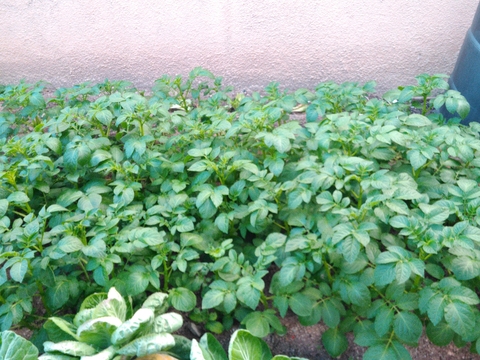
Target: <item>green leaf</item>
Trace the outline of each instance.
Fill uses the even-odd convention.
[[[193,343],[191,340],[183,336],[174,334],[173,336],[175,341],[175,345],[167,350],[166,352],[174,357],[178,359],[189,359]]]
[[[225,292],[215,289],[210,289],[210,290],[206,292],[202,299],[202,308],[205,309],[210,309],[215,307],[221,304],[222,303],[225,296]]]
[[[385,335],[390,329],[392,325],[394,317],[394,309],[386,305],[382,305],[384,306],[381,306],[376,317],[375,318],[374,325],[376,333],[381,337]]]
[[[416,310],[418,307],[418,294],[414,293],[404,293],[399,296],[399,297],[394,300],[396,300],[396,304],[400,309],[405,310]]]
[[[392,343],[392,347],[395,353],[396,353],[397,359],[406,360],[412,360],[412,358],[410,354],[406,348],[399,342],[395,340],[393,340]]]
[[[50,307],[54,309],[58,309],[66,303],[70,297],[71,293],[71,285],[75,286],[75,283],[78,287],[78,282],[73,282],[69,279],[57,277],[57,281],[56,281],[54,286],[47,289],[47,299]]]
[[[106,254],[107,247],[104,241],[100,239],[96,240],[92,240],[87,246],[83,246],[81,249],[82,253],[91,258],[103,258],[107,255]]]
[[[154,313],[152,309],[148,308],[141,308],[135,312],[132,318],[123,323],[112,333],[111,337],[111,341],[113,345],[117,345],[121,346],[131,341],[136,338],[140,335],[151,332],[153,328],[154,320]]]
[[[29,264],[28,260],[24,259],[15,263],[14,263],[10,269],[10,275],[13,280],[17,282],[22,283],[25,276],[28,270],[28,266]]]
[[[45,143],[48,148],[57,154],[61,154],[62,149],[62,145],[60,139],[53,137],[49,137]]]
[[[480,263],[477,259],[473,259],[469,257],[465,256],[460,256],[453,259],[451,263],[453,272],[458,280],[468,280],[473,279],[480,275]]]
[[[272,355],[266,343],[260,339],[254,336],[245,330],[237,330],[232,336],[229,344],[228,351],[229,360],[272,360]]]
[[[197,300],[195,294],[191,291],[187,289],[182,287],[177,288],[173,289],[169,292],[169,299],[173,307],[177,310],[185,312],[189,312],[193,310],[196,305]]]
[[[345,335],[337,328],[330,328],[322,334],[322,343],[324,347],[327,351],[332,357],[338,357],[347,350],[348,346],[348,341]]]
[[[440,279],[440,280],[445,276],[444,269],[440,266],[436,264],[426,264],[425,267],[425,269],[429,275],[430,275],[436,279]]]
[[[166,350],[172,348],[175,344],[175,338],[171,334],[165,333],[159,334],[150,334],[139,337],[117,350],[118,354],[130,356],[135,356],[139,357],[159,353]]]
[[[94,355],[90,356],[83,356],[82,355],[81,360],[110,360],[114,358],[118,349],[118,348],[112,345],[108,347]],[[60,360],[62,359],[57,359]],[[67,360],[69,359],[64,359]]]
[[[407,217],[410,213],[408,206],[403,200],[392,199],[386,202],[387,207],[396,212],[403,215],[407,215]],[[391,223],[392,226],[397,227],[402,227],[403,224],[397,224],[401,226],[395,226],[395,225]]]
[[[446,306],[447,302],[445,297],[439,294],[437,294],[430,299],[427,306],[427,312],[428,316],[434,325],[436,325],[443,319],[444,315],[444,310]]]
[[[80,311],[87,309],[93,309],[104,300],[108,298],[110,291],[113,295],[114,288],[113,288],[109,290],[109,293],[101,292],[94,293],[86,297],[81,304],[80,309]]]
[[[327,326],[331,328],[335,328],[339,325],[340,321],[340,313],[338,309],[332,300],[325,300],[320,307],[323,321]]]
[[[394,227],[395,228],[402,228],[409,227],[410,225],[410,220],[407,218],[409,217],[398,215],[400,216],[395,216],[390,219],[390,225]]]
[[[78,237],[74,236],[67,236],[60,240],[60,241],[57,245],[60,249],[66,253],[70,253],[75,252],[80,250],[85,246],[82,242]]]
[[[384,253],[380,253],[375,260],[375,263],[378,264],[382,264],[397,263],[401,258],[402,257],[398,254],[393,252],[382,252]]]
[[[111,341],[110,341],[112,333],[121,325],[122,325],[122,321],[118,318],[113,316],[108,316],[106,317],[102,317],[89,320],[80,325],[77,330],[77,336],[79,337],[79,341],[86,343],[93,346],[97,348],[106,348],[111,345]]]
[[[346,238],[341,242],[341,251],[344,257],[347,262],[352,263],[356,260],[360,252],[361,247],[359,242],[358,242],[354,237],[350,236]]]
[[[12,193],[7,197],[7,201],[10,202],[22,204],[23,203],[27,203],[31,200],[30,199],[24,192],[18,191],[16,191]]]
[[[395,315],[393,325],[396,336],[403,342],[409,344],[417,344],[423,330],[423,325],[419,318],[413,313],[405,311],[401,311]]]
[[[38,360],[38,349],[29,341],[11,331],[4,331],[1,333],[0,352],[0,359],[7,360]]]
[[[74,172],[77,170],[79,158],[79,150],[76,148],[70,148],[65,151],[65,152],[63,156],[63,160],[65,168],[70,172]]]
[[[125,301],[118,291],[113,287],[108,291],[108,297],[104,300],[97,304],[93,310],[92,316],[96,317],[100,317],[111,316],[115,317],[119,319],[123,322],[127,316],[127,305]]]
[[[77,328],[71,323],[61,318],[55,317],[50,317],[43,325],[47,333],[50,340],[54,342],[58,342],[66,340],[80,340],[76,334]]]
[[[87,344],[81,342],[73,341],[64,341],[56,343],[51,342],[47,341],[43,344],[45,352],[59,352],[64,354],[78,357],[81,356],[88,356],[93,355],[97,352],[95,348]]]
[[[57,204],[65,208],[67,207],[79,199],[84,195],[81,191],[73,191],[75,190],[68,189],[59,196],[57,200]]]
[[[269,322],[265,316],[260,312],[255,311],[247,315],[242,322],[245,326],[247,331],[248,331],[253,335],[261,338],[267,336],[270,332],[270,327]]]
[[[148,308],[153,309],[156,314],[159,314],[166,310],[168,306],[167,299],[168,299],[168,295],[164,293],[161,292],[157,292],[152,294],[143,302],[142,307],[144,308]]]
[[[362,346],[371,346],[376,345],[382,342],[382,338],[378,336],[374,328],[373,324],[369,321],[359,322],[355,325],[354,329],[355,341],[356,344]]]
[[[466,99],[462,96],[463,99],[458,99],[457,104],[457,108],[456,110],[462,119],[465,119],[468,115],[470,111],[470,105]]]
[[[451,327],[445,322],[441,322],[434,326],[430,321],[426,327],[426,333],[430,341],[434,344],[438,346],[445,346],[451,343],[454,337],[455,333]]]
[[[221,231],[226,234],[228,234],[229,230],[229,222],[228,215],[225,213],[221,213],[216,217],[215,222],[215,224],[218,228]]]
[[[183,323],[183,319],[181,315],[176,313],[170,312],[171,313],[162,314],[158,316],[154,319],[154,333],[171,333],[176,331],[182,327]]]
[[[0,218],[2,218],[6,213],[8,209],[9,201],[6,199],[0,199]]]
[[[463,337],[464,337],[470,332],[474,330],[475,324],[475,317],[474,313],[470,305],[454,301],[445,306],[445,319],[449,326],[458,334]]]
[[[312,313],[313,305],[313,300],[309,297],[301,293],[296,292],[298,293],[293,294],[289,300],[289,305],[292,310],[296,315],[301,316],[308,316]]]
[[[182,232],[189,232],[194,230],[194,224],[190,218],[184,217],[183,217],[176,222],[176,227],[177,231]]]
[[[113,118],[113,114],[108,110],[104,109],[106,110],[102,110],[96,113],[95,116],[103,125],[108,126],[111,122]]]
[[[133,295],[131,296],[137,295],[143,292],[147,289],[149,282],[148,273],[142,271],[141,272],[139,268],[138,271],[132,271],[128,276],[127,291],[128,295]]]
[[[285,153],[290,150],[291,146],[290,141],[288,138],[281,135],[277,135],[272,133],[266,133],[264,137],[265,144],[268,146],[274,146],[276,150],[280,153]]]
[[[213,360],[212,355],[202,348],[196,340],[197,339],[193,339],[192,342],[189,357],[190,360]]]
[[[405,124],[411,126],[418,127],[422,127],[431,125],[432,123],[427,117],[419,114],[412,114],[407,117],[405,121]]]
[[[261,294],[260,290],[256,287],[254,282],[250,279],[242,278],[238,283],[239,286],[236,293],[238,299],[253,310],[256,309],[260,300]],[[240,282],[244,279],[249,281]]]
[[[389,347],[388,344],[380,344],[368,348],[368,350],[364,353],[363,358],[363,360],[398,360],[398,358],[395,351],[393,347]]]
[[[476,305],[480,303],[479,297],[478,296],[475,292],[468,288],[461,286],[457,287],[454,287],[450,289],[449,288],[448,294],[451,300],[458,300],[466,304],[471,305]]]
[[[396,275],[395,270],[395,265],[393,264],[381,264],[376,266],[374,274],[375,280],[375,284],[379,286],[382,286],[387,285],[391,283],[395,280]]]
[[[54,354],[50,353],[46,353],[37,358],[40,360],[71,360],[78,359],[78,357],[73,357],[68,355],[57,353]],[[97,360],[92,356],[96,356],[95,355],[91,356],[93,357],[87,356],[82,357],[82,360],[85,359],[90,360]],[[108,358],[104,359],[107,360],[111,360]]]
[[[395,265],[395,273],[396,279],[399,284],[405,283],[410,277],[412,272],[411,268],[408,262],[404,262],[400,261]]]
[[[287,286],[297,279],[298,280],[304,276],[305,272],[305,266],[302,262],[301,264],[298,259],[294,257],[288,257],[282,264],[279,274],[279,281],[282,286]]]
[[[366,306],[371,303],[371,299],[370,292],[367,286],[361,282],[352,282],[347,288],[348,293],[348,297],[351,303],[360,306]]]

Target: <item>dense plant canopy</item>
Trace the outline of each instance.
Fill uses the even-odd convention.
[[[464,118],[470,107],[459,93],[449,89],[444,75],[418,75],[417,84],[390,91],[380,97],[373,96],[374,83],[320,83],[315,90],[282,91],[275,82],[266,87],[264,94],[234,94],[209,72],[197,67],[187,79],[165,77],[158,79],[148,95],[120,81],[58,89],[48,98],[46,84],[5,86],[0,89],[0,329],[26,324],[36,315],[32,300],[40,298],[48,317],[74,307],[90,293],[114,288],[138,302],[157,290],[167,292],[170,305],[219,334],[237,320],[256,336],[286,332],[279,319],[291,309],[305,326],[323,321],[329,328],[322,337],[323,346],[335,357],[347,349],[346,332],[354,332],[356,344],[368,347],[364,359],[407,359],[409,355],[403,344],[416,345],[424,327],[433,344],[472,342],[480,351],[480,316],[477,293],[480,271],[480,159],[480,124],[465,126],[432,111],[441,107]]]

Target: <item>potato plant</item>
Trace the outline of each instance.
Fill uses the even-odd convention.
[[[480,316],[477,293],[480,268],[479,124],[459,125],[459,119],[469,113],[469,105],[459,93],[448,89],[444,75],[419,75],[417,84],[374,96],[374,83],[320,83],[313,92],[304,88],[288,93],[272,82],[263,93],[235,94],[207,70],[196,68],[186,78],[165,76],[156,81],[148,96],[122,81],[58,89],[48,98],[45,83],[2,86],[0,94],[0,322],[3,331],[13,326],[27,326],[44,315],[32,301],[40,298],[46,316],[64,313],[94,291],[106,291],[113,286],[122,294],[140,302],[149,292],[168,292],[170,305],[205,325],[210,332],[221,332],[237,320],[256,336],[286,332],[278,319],[291,310],[305,327],[322,321],[330,328],[322,337],[323,346],[335,357],[347,349],[346,333],[354,332],[356,344],[368,347],[364,359],[408,359],[404,345],[416,346],[424,328],[431,341],[438,345],[471,343],[474,351],[480,350]],[[432,111],[443,106],[460,117],[445,121],[442,115]],[[292,119],[297,111],[305,111],[305,122]]]

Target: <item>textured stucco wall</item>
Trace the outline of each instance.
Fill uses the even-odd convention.
[[[162,74],[185,74],[196,66],[202,66],[225,78],[225,83],[234,85],[237,90],[257,90],[274,80],[289,88],[312,87],[320,81],[361,81],[376,80],[381,91],[400,84],[412,83],[415,75],[423,72],[436,73],[450,73],[453,69],[459,50],[478,4],[478,0],[297,0],[293,1],[197,0],[180,1],[175,0],[0,0],[0,83],[12,83],[24,78],[28,81],[47,80],[57,86],[68,86],[88,80],[102,81],[106,78],[131,80],[138,88],[147,88]]]

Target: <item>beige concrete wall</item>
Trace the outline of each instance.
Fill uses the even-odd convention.
[[[478,0],[295,0],[255,1],[235,0],[0,0],[0,83],[12,83],[24,78],[28,81],[47,80],[57,86],[68,86],[88,80],[128,79],[141,88],[147,88],[162,74],[185,74],[195,66],[202,66],[225,78],[225,82],[234,85],[237,90],[263,88],[269,81],[277,81],[288,88],[311,87],[323,80],[360,81],[376,80],[380,91],[402,84],[412,83],[415,75],[423,72],[436,73],[450,73],[453,69],[459,50],[478,4]]]

